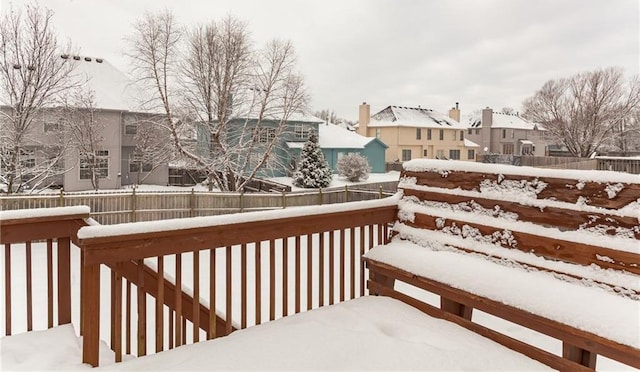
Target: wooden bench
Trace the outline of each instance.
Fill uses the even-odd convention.
[[[363,257],[371,274],[367,285],[371,293],[393,297],[419,308],[430,315],[454,322],[556,369],[570,371],[595,369],[597,354],[640,369],[640,228],[639,224],[640,182],[638,176],[614,172],[553,170],[436,160],[415,160],[405,164],[399,187],[403,191],[391,243],[373,248]],[[560,340],[563,344],[561,356],[474,322],[474,308]],[[394,285],[398,280],[441,297],[439,306],[428,304],[413,293],[403,293]]]

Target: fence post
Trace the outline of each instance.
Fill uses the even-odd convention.
[[[323,195],[322,188],[319,188],[319,205],[322,205],[323,203]]]
[[[191,189],[190,200],[190,217],[194,217],[195,215],[195,195],[194,188]]]
[[[136,189],[134,185],[132,193],[132,199],[131,201],[132,205],[131,218],[131,222],[136,222]]]
[[[345,194],[344,202],[348,202],[349,200],[348,189],[348,185],[345,185],[345,192],[344,196]]]
[[[63,207],[64,205],[64,197],[63,188],[60,189],[59,198],[59,207]]]
[[[282,208],[285,209],[286,207],[286,194],[283,190],[282,195]]]
[[[243,205],[244,189],[242,189],[239,194],[239,204],[240,212],[241,214],[244,210]]]
[[[381,184],[379,187],[379,199],[382,199],[383,197],[383,188]]]

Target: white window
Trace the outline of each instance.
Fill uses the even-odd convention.
[[[411,160],[411,150],[409,149],[403,149],[402,152],[402,161],[407,161]]]
[[[137,122],[134,117],[130,115],[126,115],[124,118],[124,131],[126,135],[133,135],[137,134]]]
[[[468,152],[468,159],[475,159],[475,150],[471,149],[469,149]]]
[[[444,150],[437,150],[436,153],[436,159],[446,159],[444,155]]]
[[[450,151],[449,149],[449,158],[455,160],[459,160],[460,158],[460,150],[456,149],[455,150],[451,149]]]
[[[257,140],[258,143],[269,143],[275,139],[276,135],[276,128],[260,128],[256,138],[253,140]]]
[[[152,162],[147,159],[140,153],[135,152],[129,155],[129,173],[146,172],[151,172],[153,168]]]
[[[294,128],[295,136],[298,139],[308,139],[312,129],[310,127],[306,126],[303,124],[296,124]]]
[[[107,178],[109,175],[109,150],[98,150],[93,154],[88,154],[88,156],[83,156],[80,161],[80,179],[92,179],[92,168],[98,178]]]
[[[381,130],[380,128],[376,128],[375,130],[375,134],[376,138],[380,139],[381,137]]]
[[[34,149],[21,149],[20,152],[20,161],[23,168],[31,168],[35,167],[36,162],[35,151]]]
[[[273,169],[277,168],[277,157],[272,153],[266,156],[268,157],[260,168]],[[262,161],[264,154],[262,153],[251,153],[249,156],[249,162],[251,167],[255,167]]]
[[[45,120],[44,125],[44,131],[45,133],[56,132],[60,131],[61,127],[61,125],[60,120],[54,120],[56,121],[49,120]]]

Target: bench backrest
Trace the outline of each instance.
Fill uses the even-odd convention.
[[[405,164],[399,187],[403,193],[393,234],[418,244],[435,237],[457,251],[493,259],[506,259],[517,265],[606,288],[632,301],[640,301],[640,227],[639,223],[640,177],[612,172],[562,171],[445,161],[413,161]],[[365,257],[371,274],[370,288],[373,293],[396,297],[432,315],[452,321],[560,370],[595,369],[596,355],[601,354],[640,369],[640,350],[576,328],[476,294],[380,262]],[[564,353],[561,358],[472,322],[472,312],[474,308],[484,311],[562,340]],[[439,309],[393,290],[393,280],[399,280],[440,295],[441,303]],[[595,278],[583,275],[587,270],[573,270],[577,266],[613,270],[629,279],[630,286],[604,276]],[[531,253],[544,260],[529,260]],[[426,230],[431,234],[426,238],[420,233]],[[501,247],[498,250],[485,247]]]

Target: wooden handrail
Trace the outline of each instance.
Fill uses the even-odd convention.
[[[211,248],[213,243],[217,246],[228,246],[293,236],[297,236],[360,226],[370,223],[383,224],[394,221],[397,209],[396,205],[305,216],[284,218],[262,221],[247,222],[177,230],[120,235],[80,239],[80,243],[85,253],[85,264],[97,263],[118,262],[171,254],[182,253]]]

